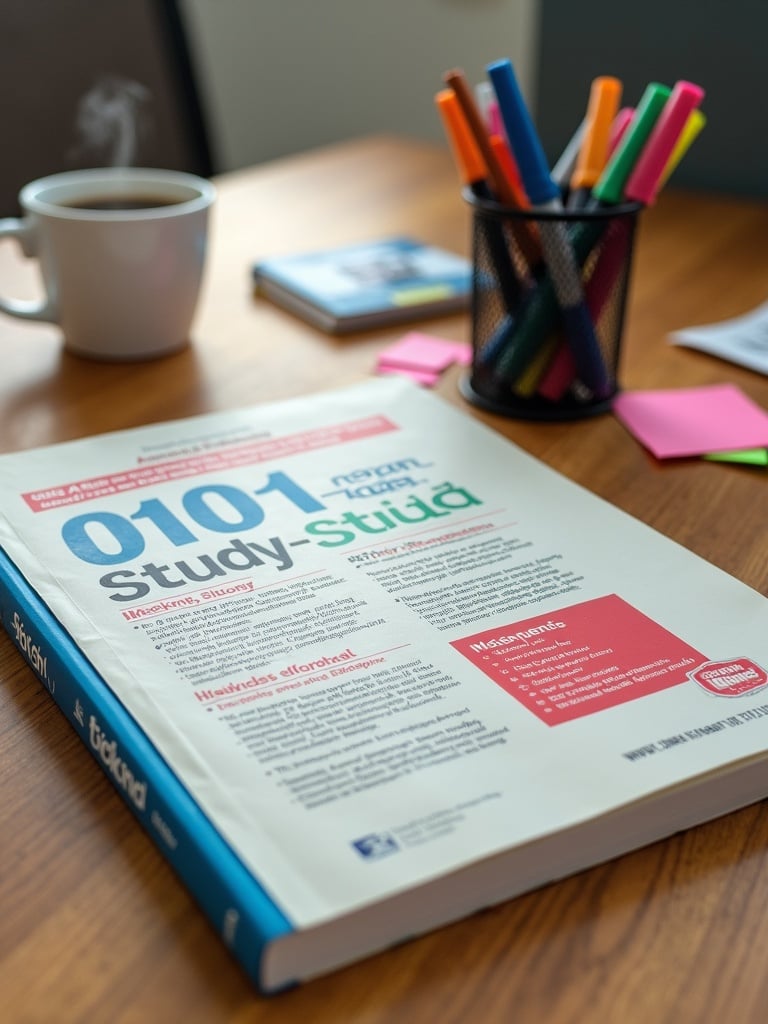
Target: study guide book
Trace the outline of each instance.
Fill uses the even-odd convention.
[[[264,991],[277,991],[768,795],[768,602],[764,596],[540,463],[463,411],[401,378],[379,378],[338,391],[108,434],[0,457],[0,605],[4,627],[85,744],[256,984]]]
[[[340,334],[461,311],[468,308],[472,278],[471,263],[457,254],[412,238],[392,237],[311,252],[276,256],[260,262],[253,267],[253,279],[256,292],[325,331]]]

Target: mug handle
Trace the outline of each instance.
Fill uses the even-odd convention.
[[[56,312],[54,303],[50,296],[46,296],[42,301],[30,300],[6,299],[0,295],[0,312],[23,319],[56,323]],[[17,239],[25,255],[31,257],[36,255],[33,230],[29,220],[14,218],[0,219],[0,237],[12,237]]]

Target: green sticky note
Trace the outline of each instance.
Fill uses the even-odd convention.
[[[702,456],[705,460],[718,461],[734,462],[758,466],[768,466],[768,449],[763,448],[732,451],[709,453]]]

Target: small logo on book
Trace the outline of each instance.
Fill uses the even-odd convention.
[[[730,697],[740,697],[754,692],[768,686],[768,673],[754,662],[746,658],[707,662],[688,673],[688,677],[709,693],[719,696]]]
[[[373,833],[352,842],[352,845],[363,858],[370,859],[380,858],[399,851],[400,847],[394,838],[388,833]]]

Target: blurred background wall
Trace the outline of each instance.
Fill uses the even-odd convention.
[[[688,78],[704,86],[707,126],[673,178],[673,184],[761,197],[768,197],[768,138],[763,128],[768,82],[768,2],[757,0],[646,0],[641,9],[628,9],[612,0],[535,0],[97,0],[26,0],[23,4],[0,0],[0,105],[5,133],[0,172],[0,216],[16,214],[18,188],[32,178],[77,166],[104,165],[125,159],[124,128],[134,131],[129,163],[181,168],[207,174],[229,170],[370,132],[394,132],[443,141],[442,127],[433,104],[445,70],[459,65],[472,83],[482,79],[488,61],[511,57],[549,157],[553,163],[584,114],[591,78],[608,73],[623,79],[625,104],[636,104],[646,83]]]
[[[765,129],[768,94],[768,3],[764,0],[649,0],[634,9],[611,0],[295,0],[179,0],[204,86],[218,158],[226,168],[372,130],[393,130],[438,140],[443,136],[431,102],[445,68],[462,65],[471,81],[482,79],[486,63],[502,57],[511,58],[536,121],[546,153],[553,163],[584,114],[591,79],[611,73],[624,81],[624,104],[635,105],[647,82],[689,79],[704,87],[707,126],[675,174],[674,185],[768,198],[768,133]]]
[[[442,72],[456,66],[463,67],[471,81],[481,78],[487,62],[505,55],[514,61],[523,87],[529,92],[535,76],[537,0],[178,0],[185,19],[211,128],[213,146],[223,170],[237,167],[368,132],[388,131],[436,139],[443,138],[433,96],[442,86]]]

